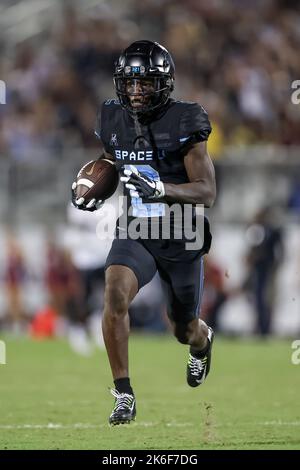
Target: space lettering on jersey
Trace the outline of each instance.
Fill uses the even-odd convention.
[[[131,161],[146,161],[153,160],[153,150],[149,150],[131,151],[130,152],[125,150],[115,150],[115,158],[119,160],[126,160],[124,159]]]

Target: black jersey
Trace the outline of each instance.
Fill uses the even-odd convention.
[[[132,165],[136,166],[140,172],[145,174],[153,180],[160,180],[165,183],[181,184],[189,182],[184,163],[184,158],[190,148],[191,143],[206,141],[211,131],[211,126],[206,111],[198,103],[169,100],[166,106],[150,119],[138,122],[125,110],[121,106],[118,100],[111,99],[104,102],[98,113],[95,132],[102,142],[105,150],[115,158],[117,170],[125,169]],[[163,217],[168,203],[138,198],[131,198],[130,203],[132,208],[131,216],[144,218]],[[124,194],[130,197],[129,192],[124,185]]]
[[[206,110],[196,103],[170,100],[160,114],[155,116],[153,120],[139,123],[139,129],[137,129],[133,119],[126,110],[122,108],[117,100],[107,100],[102,106],[97,119],[96,133],[100,138],[106,151],[115,157],[118,170],[124,165],[132,164],[136,166],[147,165],[157,172],[162,182],[177,184],[188,182],[188,180],[183,161],[188,149],[188,144],[191,138],[196,142],[206,141],[211,131],[211,127]]]
[[[159,179],[165,183],[183,184],[189,181],[184,165],[184,158],[188,151],[191,139],[195,142],[207,141],[211,131],[211,127],[206,110],[196,103],[170,100],[161,113],[152,120],[143,124],[139,122],[139,128],[135,125],[134,120],[127,111],[122,108],[117,100],[108,100],[103,103],[97,119],[96,133],[101,140],[106,151],[115,157],[117,168],[119,170],[127,165],[135,165],[142,172],[153,179]],[[159,203],[151,201],[154,205]]]

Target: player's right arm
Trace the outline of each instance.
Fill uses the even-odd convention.
[[[102,135],[101,128],[101,118],[103,105],[102,105],[97,114],[94,132],[97,138],[102,149],[102,153],[99,157],[99,159],[108,159],[114,161],[116,161],[115,160],[114,156],[109,153],[105,148],[101,135]]]
[[[99,209],[105,203],[100,200],[93,199],[86,204],[83,197],[77,199],[76,193],[77,183],[74,181],[71,188],[71,199],[73,206],[78,209],[92,212]],[[103,159],[107,159],[115,162],[115,159],[110,153],[105,150],[104,145],[101,138],[101,114],[102,106],[97,113],[95,128],[95,132],[94,130],[96,136],[99,140],[100,145],[102,148],[102,152],[98,159],[99,160]]]

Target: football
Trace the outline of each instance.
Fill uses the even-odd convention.
[[[77,198],[84,197],[86,204],[93,199],[100,200],[105,200],[113,195],[117,188],[119,179],[117,170],[114,162],[108,159],[98,159],[87,163],[82,167],[78,173],[76,181],[77,185],[76,190],[76,194]]]

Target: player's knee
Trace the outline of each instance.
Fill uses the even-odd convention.
[[[121,316],[126,314],[128,310],[128,293],[124,285],[121,284],[119,285],[108,283],[105,288],[104,309],[107,314]]]

